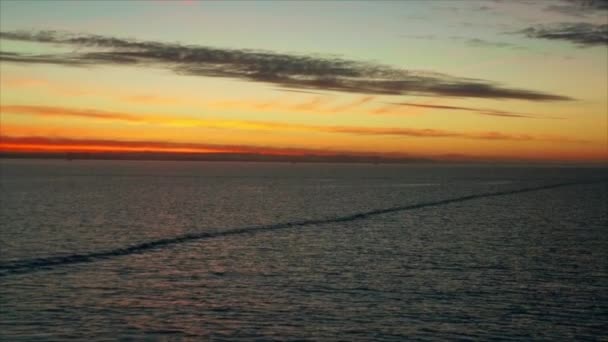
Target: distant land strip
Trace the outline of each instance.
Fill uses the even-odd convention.
[[[409,205],[393,207],[362,212],[331,218],[296,221],[257,226],[239,228],[214,232],[193,233],[131,245],[126,247],[109,250],[86,253],[21,260],[0,264],[0,278],[16,274],[32,273],[40,271],[52,270],[58,267],[74,264],[90,263],[165,248],[188,242],[237,235],[254,234],[263,232],[333,223],[349,222],[368,219],[375,216],[391,213],[418,209],[428,207],[433,207],[491,197],[497,197],[577,185],[608,183],[608,179],[574,182],[567,182],[547,185],[495,192],[477,194]]]
[[[159,161],[195,161],[218,162],[273,162],[296,163],[356,163],[379,164],[450,164],[454,163],[491,164],[512,164],[585,166],[608,167],[608,160],[582,161],[547,160],[535,160],[515,158],[485,157],[451,154],[431,157],[361,154],[305,154],[299,155],[277,154],[220,152],[208,153],[192,153],[182,152],[178,153],[164,152],[29,152],[0,151],[0,159],[50,159],[70,161],[83,160],[136,160]]]

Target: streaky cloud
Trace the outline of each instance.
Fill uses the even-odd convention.
[[[582,46],[599,46],[608,45],[608,24],[597,25],[580,21],[579,23],[563,23],[551,25],[542,25],[533,27],[529,27],[520,31],[516,32],[517,33],[523,34],[530,38],[567,41]]]
[[[32,55],[7,52],[0,54],[0,61],[24,63],[46,63],[73,66],[124,65],[160,67],[168,68],[179,74],[209,77],[223,77],[272,84],[281,88],[308,91],[333,91],[374,95],[406,95],[462,97],[540,101],[573,100],[570,97],[531,90],[504,87],[495,83],[471,78],[457,77],[439,73],[412,71],[375,63],[308,55],[286,54],[266,51],[239,49],[224,49],[208,47],[126,39],[89,34],[73,34],[55,31],[0,31],[0,39],[67,45],[82,47],[73,52],[44,55]]]
[[[423,138],[453,138],[479,140],[532,141],[552,141],[566,143],[586,143],[587,141],[570,139],[566,137],[555,136],[549,137],[535,136],[527,134],[516,134],[491,131],[487,132],[468,132],[422,128],[392,127],[317,125],[297,124],[282,122],[239,120],[232,120],[187,118],[168,115],[140,115],[132,113],[111,112],[86,109],[78,109],[41,106],[6,105],[0,107],[0,113],[7,114],[15,114],[52,117],[77,117],[88,119],[150,124],[170,127],[175,125],[192,127],[220,129],[225,128],[247,130],[268,130],[314,132],[345,134],[368,136],[389,136]],[[10,127],[6,126],[4,131],[10,131]]]
[[[77,58],[75,59],[69,56],[45,55],[40,54],[34,55],[27,55],[19,53],[0,51],[0,62],[28,63],[31,64],[54,64],[70,66],[84,66],[91,63]]]
[[[584,17],[596,14],[605,15],[608,11],[608,0],[560,0],[552,3],[544,9],[548,11],[554,12],[576,17]]]
[[[490,47],[499,48],[516,47],[516,46],[510,43],[506,42],[494,42],[478,38],[471,38],[466,40],[466,42],[469,46],[478,47]]]
[[[287,92],[302,93],[306,94],[319,95],[327,95],[327,94],[319,92],[309,91],[303,90],[289,89],[279,88],[275,88],[276,91]]]
[[[405,102],[400,102],[396,103],[391,103],[392,105],[414,107],[420,108],[437,109],[445,110],[466,111],[474,112],[483,115],[502,117],[518,118],[539,119],[564,119],[559,117],[540,117],[527,114],[517,113],[505,111],[488,109],[471,107],[457,106],[442,105],[432,104],[424,104]]]

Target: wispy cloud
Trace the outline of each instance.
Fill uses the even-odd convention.
[[[80,96],[92,96],[103,97],[110,100],[117,100],[123,102],[162,106],[172,106],[179,105],[202,109],[219,111],[231,109],[259,112],[302,112],[318,114],[334,114],[347,111],[367,113],[364,107],[374,100],[373,96],[361,96],[357,99],[346,103],[336,102],[336,96],[330,93],[313,92],[294,90],[284,90],[286,91],[316,95],[312,97],[308,96],[303,100],[296,101],[284,99],[285,97],[273,99],[244,99],[236,100],[202,99],[198,97],[172,96],[161,94],[145,94],[141,93],[129,94],[115,89],[96,87],[64,84],[50,81],[40,78],[25,78],[3,77],[0,81],[0,87],[4,86],[8,89],[41,89],[54,95],[67,97]]]
[[[300,93],[308,94],[321,95],[328,95],[320,92],[318,92],[311,91],[292,89],[280,88],[276,88],[277,91],[287,92]]]
[[[527,28],[517,32],[525,35],[530,38],[567,41],[582,46],[600,46],[608,44],[608,24],[597,25],[584,22],[578,23],[563,23],[551,25],[545,25]]]
[[[604,0],[563,0],[559,1],[553,2],[545,8],[548,11],[560,13],[566,15],[578,17],[583,17],[595,14],[606,15],[608,12],[608,1]]]
[[[57,151],[96,151],[119,152],[162,152],[185,153],[249,153],[279,155],[299,155],[314,154],[318,155],[335,154],[335,151],[319,149],[293,148],[287,148],[260,146],[212,144],[207,143],[177,142],[146,140],[120,140],[98,139],[88,139],[53,137],[27,136],[23,137],[17,136],[3,136],[0,142],[0,150],[11,151]]]
[[[361,98],[345,104],[334,107],[329,109],[329,111],[335,113],[342,112],[354,109],[367,104],[373,101],[375,97],[371,96],[366,96]]]
[[[522,48],[520,47],[515,45],[507,42],[500,42],[496,41],[496,42],[486,40],[478,38],[467,38],[469,39],[465,39],[465,41],[469,46],[476,47],[484,47],[505,48]]]
[[[517,48],[521,49],[522,47],[508,42],[500,41],[489,41],[484,39],[464,36],[456,35],[452,35],[443,37],[443,39],[448,39],[454,41],[459,41],[463,42],[469,46],[474,47],[480,47]],[[402,37],[411,39],[424,40],[430,40],[432,41],[440,39],[440,37],[433,35],[409,35],[405,34],[400,36]]]
[[[465,132],[435,129],[380,127],[342,126],[332,126],[312,125],[278,122],[239,120],[205,119],[197,118],[179,117],[168,115],[145,115],[129,113],[111,112],[86,109],[77,109],[57,107],[31,106],[14,106],[6,105],[0,107],[0,112],[4,114],[11,114],[32,115],[42,117],[75,117],[87,119],[117,121],[132,123],[140,123],[170,126],[182,126],[221,129],[283,131],[311,131],[315,132],[373,136],[387,136],[429,138],[452,138],[482,140],[535,141],[551,141],[581,143],[587,141],[575,140],[564,137],[542,137],[525,134],[514,134],[491,131],[487,132]]]
[[[237,120],[208,119],[162,114],[142,114],[122,112],[94,110],[95,109],[79,109],[60,107],[17,105],[4,105],[0,107],[0,113],[52,118],[74,118],[89,119],[107,121],[115,121],[133,124],[148,124],[166,126],[176,126],[227,129],[258,130],[289,129],[291,125],[272,122],[259,121]]]
[[[303,92],[315,96],[297,102],[280,99],[256,100],[217,100],[213,101],[153,94],[140,94],[126,95],[122,92],[108,89],[81,87],[73,85],[69,86],[50,82],[44,79],[18,78],[1,78],[0,85],[12,88],[36,88],[41,87],[55,95],[72,97],[90,95],[108,97],[106,98],[132,103],[162,106],[186,105],[191,107],[217,111],[232,109],[266,113],[271,112],[296,112],[313,113],[317,115],[345,113],[378,114],[388,114],[409,115],[414,113],[404,112],[401,108],[405,106],[413,107],[468,111],[486,115],[519,118],[528,118],[559,119],[554,117],[537,117],[526,114],[487,109],[410,103],[405,102],[397,103],[391,103],[377,107],[375,96],[360,96],[356,99],[348,102],[336,102],[335,97],[326,94],[314,92]]]
[[[504,87],[491,82],[469,78],[455,77],[438,73],[411,71],[374,63],[335,58],[326,58],[315,56],[284,54],[267,51],[226,49],[126,39],[96,35],[63,33],[54,31],[9,31],[0,33],[0,39],[69,45],[83,48],[69,53],[36,55],[22,54],[7,51],[0,53],[0,61],[27,63],[46,63],[79,66],[108,65],[131,65],[165,67],[181,74],[211,77],[225,77],[274,84],[286,89],[335,91],[375,95],[408,95],[464,97],[542,101],[572,100],[565,96],[530,90]]]
[[[528,114],[517,113],[513,112],[496,110],[480,108],[459,106],[438,105],[432,104],[423,104],[404,102],[398,103],[391,103],[392,105],[413,107],[422,108],[435,109],[448,110],[465,111],[474,112],[483,115],[503,117],[520,118],[550,119],[564,119],[557,117],[540,117]]]

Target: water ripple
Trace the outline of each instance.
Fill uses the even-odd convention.
[[[199,240],[211,239],[235,235],[252,234],[262,232],[332,223],[337,223],[363,220],[379,215],[428,207],[432,207],[490,197],[496,197],[550,189],[567,186],[601,183],[607,180],[568,182],[503,191],[477,194],[409,205],[379,209],[330,218],[295,221],[266,225],[246,227],[213,232],[186,234],[174,237],[145,242],[121,248],[111,250],[61,256],[55,256],[14,261],[0,264],[0,278],[14,274],[32,273],[39,271],[48,270],[65,265],[94,262],[169,247],[173,245]]]

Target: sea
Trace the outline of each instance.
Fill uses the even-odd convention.
[[[449,164],[354,164],[0,159],[0,341],[383,341],[506,340],[581,341],[608,340],[608,170],[595,167]]]

